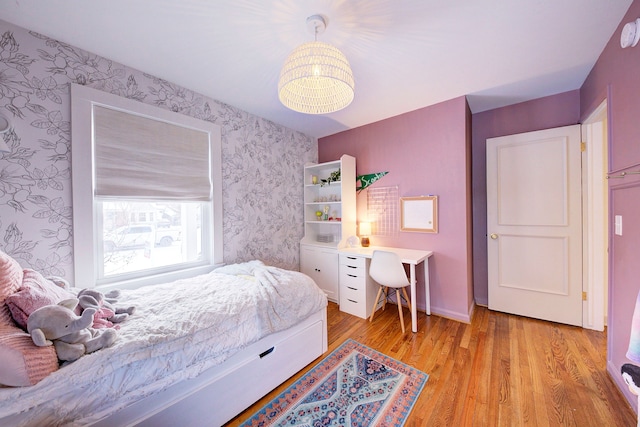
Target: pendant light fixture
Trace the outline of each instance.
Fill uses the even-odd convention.
[[[329,44],[317,41],[317,35],[322,33],[326,28],[326,21],[322,15],[313,15],[306,19],[308,29],[312,31],[315,37],[315,41],[305,43],[293,50],[286,60],[280,73],[278,88],[279,99],[286,107],[299,112],[309,114],[327,114],[343,109],[351,103],[354,97],[354,78],[348,60],[340,50]]]

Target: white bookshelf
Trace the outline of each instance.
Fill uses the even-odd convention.
[[[338,287],[338,267],[339,263],[337,249],[346,246],[348,238],[356,235],[356,189],[355,158],[344,154],[339,160],[304,166],[304,236],[301,242],[300,263],[301,271],[314,279],[320,288],[324,290],[330,300],[339,302]],[[327,182],[335,172],[340,170],[340,181]],[[318,217],[317,212],[323,214]],[[313,176],[317,179],[315,183]]]
[[[305,235],[301,243],[319,246],[334,247],[344,247],[348,238],[356,233],[356,209],[355,158],[344,154],[340,160],[318,164],[305,166],[304,171],[304,207]],[[321,181],[329,179],[332,173],[339,170],[341,181],[325,183]],[[323,212],[323,217],[318,218],[315,212]],[[315,185],[312,181],[313,176],[317,177],[318,181]],[[328,210],[328,218],[324,218],[324,211]]]

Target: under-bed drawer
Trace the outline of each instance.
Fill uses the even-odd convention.
[[[212,368],[195,379],[186,380],[149,398],[147,402],[139,402],[100,424],[105,426],[122,425],[133,425],[151,427],[222,425],[317,358],[326,350],[326,317],[312,315],[293,331],[287,330],[270,335],[240,351],[222,364]],[[184,420],[185,414],[189,414],[190,423]],[[169,401],[170,406],[159,403]],[[155,415],[146,416],[150,412]]]

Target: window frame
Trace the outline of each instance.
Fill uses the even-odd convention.
[[[72,178],[74,276],[74,286],[82,288],[98,287],[107,290],[111,288],[133,288],[145,285],[161,283],[206,273],[223,263],[222,187],[221,152],[221,131],[218,125],[140,102],[77,84],[71,84]],[[100,204],[94,195],[95,181],[92,111],[95,105],[105,107],[204,132],[209,134],[212,196],[207,208],[211,220],[208,244],[203,244],[204,261],[185,265],[180,263],[181,268],[168,271],[164,267],[147,275],[110,283],[98,284],[99,263],[103,262],[101,244],[101,213]]]

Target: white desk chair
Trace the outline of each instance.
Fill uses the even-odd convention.
[[[401,289],[411,312],[410,300],[407,294],[406,289],[410,284],[400,258],[396,253],[378,250],[374,250],[369,269],[369,276],[380,285],[374,304],[370,320],[371,323],[374,317],[375,311],[381,296],[384,292],[383,310],[386,304],[388,288],[395,288],[401,327],[404,335],[405,329],[400,293]]]

